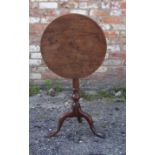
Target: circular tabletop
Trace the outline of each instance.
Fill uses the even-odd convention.
[[[42,36],[41,41],[41,50],[42,56],[48,68],[58,75],[67,78],[82,78],[87,76],[93,73],[102,63],[104,59],[107,47],[106,40],[105,36],[101,28],[91,19],[83,15],[75,14],[68,14],[59,17],[49,24],[45,30]]]

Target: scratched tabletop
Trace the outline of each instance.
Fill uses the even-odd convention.
[[[91,19],[85,16],[77,14],[68,14],[59,17],[49,24],[45,30],[42,36],[41,41],[41,50],[42,56],[45,62],[49,69],[50,69],[58,75],[63,77],[72,79],[73,78],[80,78],[85,77],[93,73],[102,63],[104,59],[107,47],[106,40],[104,33],[97,23]]]

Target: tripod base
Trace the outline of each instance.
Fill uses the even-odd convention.
[[[90,128],[94,135],[101,138],[105,138],[105,135],[101,135],[97,133],[96,133],[93,123],[92,117],[87,113],[81,110],[81,108],[79,102],[80,97],[79,94],[78,89],[74,89],[73,91],[72,98],[73,99],[72,110],[71,112],[67,112],[63,113],[63,115],[59,118],[58,123],[57,130],[49,133],[48,136],[49,137],[56,136],[60,130],[66,118],[77,117],[78,122],[80,123],[82,122],[82,118],[84,118],[87,122],[88,123]]]
[[[77,117],[79,123],[83,122],[82,121],[82,118],[86,119],[86,120],[88,123],[90,128],[94,135],[101,138],[105,138],[105,135],[101,135],[97,133],[96,133],[93,123],[92,117],[88,114],[87,113],[82,111],[80,107],[79,109],[75,109],[77,110],[76,112],[78,113],[76,113],[73,111],[64,113],[59,119],[58,122],[58,126],[56,131],[52,132],[51,131],[48,135],[48,137],[56,136],[60,130],[66,118],[73,117]]]

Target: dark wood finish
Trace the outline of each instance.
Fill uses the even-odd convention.
[[[94,135],[101,138],[105,138],[105,135],[104,134],[100,134],[96,132],[95,127],[94,128],[92,117],[87,113],[83,111],[82,111],[79,101],[80,97],[79,93],[79,89],[77,88],[79,88],[78,81],[79,83],[78,79],[74,80],[73,81],[73,87],[74,89],[73,88],[72,101],[73,99],[72,107],[72,111],[63,113],[62,116],[61,115],[58,121],[57,131],[53,131],[49,133],[48,137],[56,136],[60,130],[63,124],[66,119],[66,118],[75,117],[76,117],[79,123],[83,122],[82,121],[82,117],[83,118],[88,122],[90,128]],[[78,87],[74,87],[75,85],[74,86],[75,82],[77,84],[76,86]]]
[[[79,79],[76,79],[76,78],[72,80],[72,83],[73,89],[79,90]]]
[[[94,72],[102,63],[104,59],[106,51],[107,46],[106,41],[104,34],[98,25],[94,21],[87,17],[82,15],[74,14],[69,14],[60,17],[56,19],[51,23],[49,25],[44,32],[41,41],[41,50],[42,56],[45,62],[50,69],[57,74],[63,77],[72,79],[73,88],[72,99],[73,100],[72,107],[72,111],[62,114],[58,121],[58,125],[57,130],[53,132],[53,131],[49,133],[49,137],[57,135],[61,128],[66,118],[71,117],[77,117],[78,122],[81,123],[83,117],[87,121],[91,130],[95,135],[104,139],[104,135],[97,134],[94,127],[92,117],[88,114],[82,110],[79,101],[80,97],[79,92],[79,78],[87,76]]]
[[[106,46],[106,40],[103,32],[99,26],[95,22],[89,18],[85,16],[76,14],[69,14],[60,17],[56,19],[51,23],[49,25],[45,30],[42,36],[41,43],[41,50],[42,56],[45,62],[50,69],[57,74],[63,77],[68,78],[81,78],[89,75],[95,71],[102,63],[105,56],[107,44]]]

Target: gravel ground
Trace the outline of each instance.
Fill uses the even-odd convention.
[[[30,155],[125,155],[126,149],[126,140],[125,107],[125,103],[112,100],[100,99],[93,101],[87,101],[81,98],[80,101],[82,109],[91,115],[94,121],[94,124],[97,131],[106,135],[105,139],[95,137],[89,128],[87,123],[84,119],[82,123],[77,122],[76,118],[67,119],[64,124],[59,133],[58,136],[50,138],[46,138],[47,133],[51,130],[56,129],[58,117],[62,113],[70,110],[70,105],[71,101],[70,99],[71,91],[64,91],[53,97],[45,94],[45,92],[41,92],[41,93],[30,97],[30,126],[29,133],[30,139],[29,143]]]

